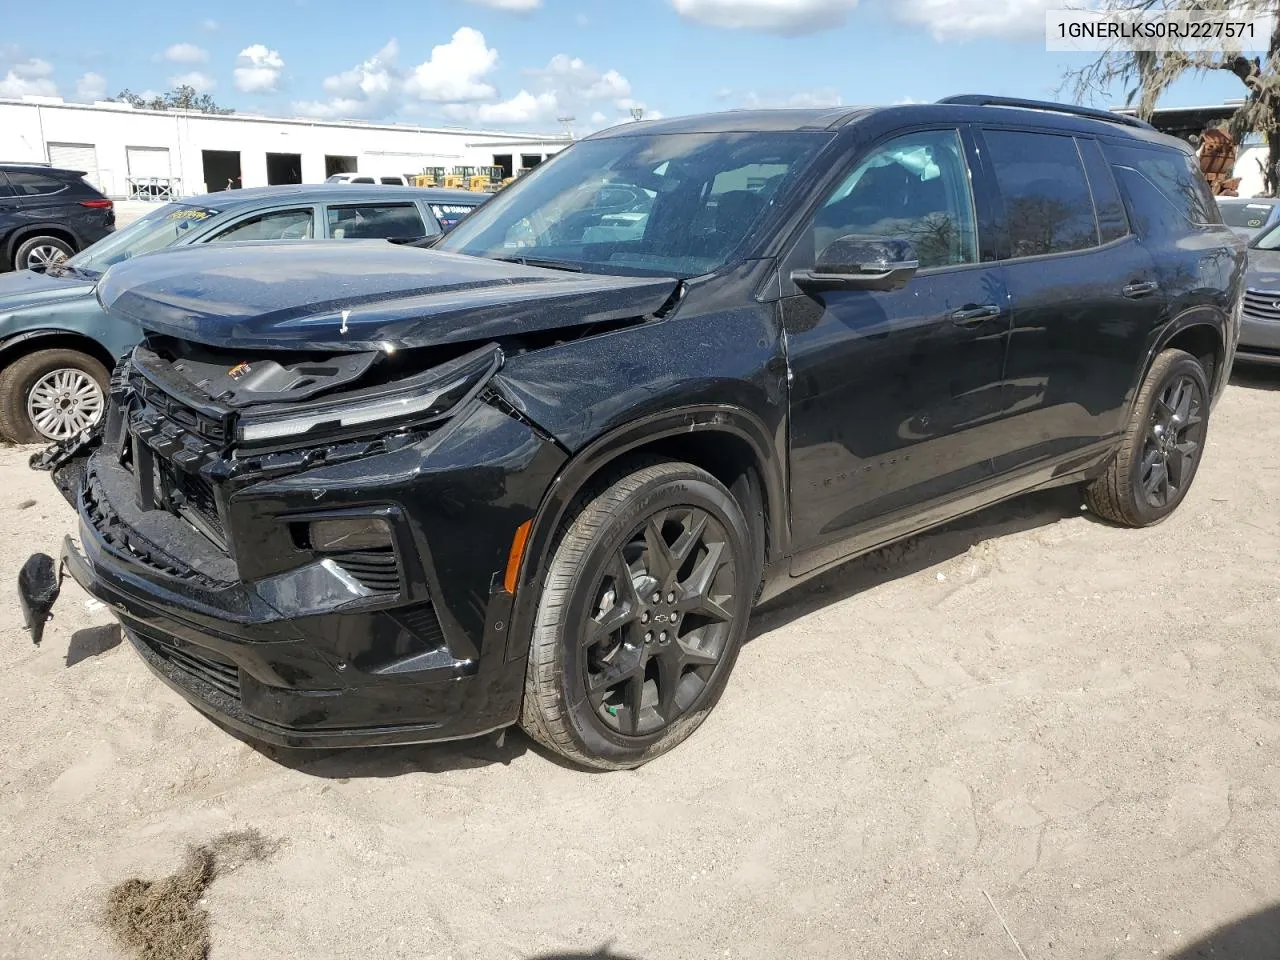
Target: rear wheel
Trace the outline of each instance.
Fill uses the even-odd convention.
[[[758,576],[746,520],[734,497],[708,473],[685,463],[663,463],[642,468],[616,481],[585,504],[556,548],[540,599],[527,669],[522,725],[534,739],[576,763],[605,770],[636,767],[670,749],[689,736],[713,708],[725,686],[744,634]]]
[[[1171,348],[1158,355],[1141,387],[1129,425],[1116,456],[1104,474],[1085,487],[1086,504],[1097,515],[1123,526],[1138,527],[1155,524],[1171,514],[1185,497],[1198,470],[1208,428],[1210,390],[1203,366],[1191,354]]]
[[[104,413],[109,380],[108,370],[96,359],[74,349],[54,348],[37,351],[17,359],[0,373],[0,433],[13,442],[34,443],[68,439],[96,425]]]
[[[72,246],[60,238],[49,236],[38,236],[29,238],[19,245],[15,253],[14,270],[44,270],[53,265],[64,261],[75,252]]]

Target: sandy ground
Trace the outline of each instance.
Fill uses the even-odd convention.
[[[206,894],[216,958],[522,958],[584,954],[652,960],[703,958],[1107,958],[1171,957],[1210,931],[1280,901],[1280,679],[1275,660],[1280,641],[1280,372],[1239,375],[1214,416],[1207,459],[1188,501],[1166,525],[1134,533],[1092,521],[1069,490],[1023,499],[838,571],[758,616],[723,703],[691,742],[639,771],[598,776],[568,770],[532,748],[527,739],[318,755],[264,754],[222,732],[157,681],[75,585],[67,587],[41,650],[31,648],[13,604],[0,612],[0,705],[7,745],[0,774],[0,957],[106,958],[116,954],[96,920],[109,887],[128,876],[157,877],[178,868],[184,848],[227,830],[255,827],[283,844],[273,859],[219,878]],[[24,469],[27,449],[0,450],[0,570],[13,571],[32,549],[53,550],[73,519],[46,479]],[[1215,955],[1247,960],[1280,955],[1273,913],[1260,930],[1270,949],[1218,945]]]

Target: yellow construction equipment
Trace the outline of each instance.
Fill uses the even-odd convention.
[[[445,168],[441,167],[424,167],[422,173],[415,177],[415,185],[419,187],[436,187],[441,185],[445,181],[446,177]]]
[[[454,167],[448,176],[445,177],[444,186],[453,189],[469,189],[469,181],[475,174],[475,167]]]

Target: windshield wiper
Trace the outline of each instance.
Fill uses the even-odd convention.
[[[572,272],[585,272],[582,267],[569,262],[550,259],[522,257],[497,257],[496,260],[523,265]]]

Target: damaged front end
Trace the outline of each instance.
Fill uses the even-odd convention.
[[[153,334],[113,374],[108,416],[100,432],[38,454],[31,466],[49,471],[80,513],[79,542],[67,537],[59,565],[32,561],[30,622],[42,623],[50,605],[47,568],[61,567],[115,612],[142,658],[196,706],[258,739],[291,746],[336,746],[408,742],[474,735],[514,723],[519,707],[524,662],[508,659],[505,630],[513,598],[502,586],[514,534],[533,514],[565,457],[563,450],[513,409],[493,386],[505,356],[498,344],[335,352],[225,349]]]

